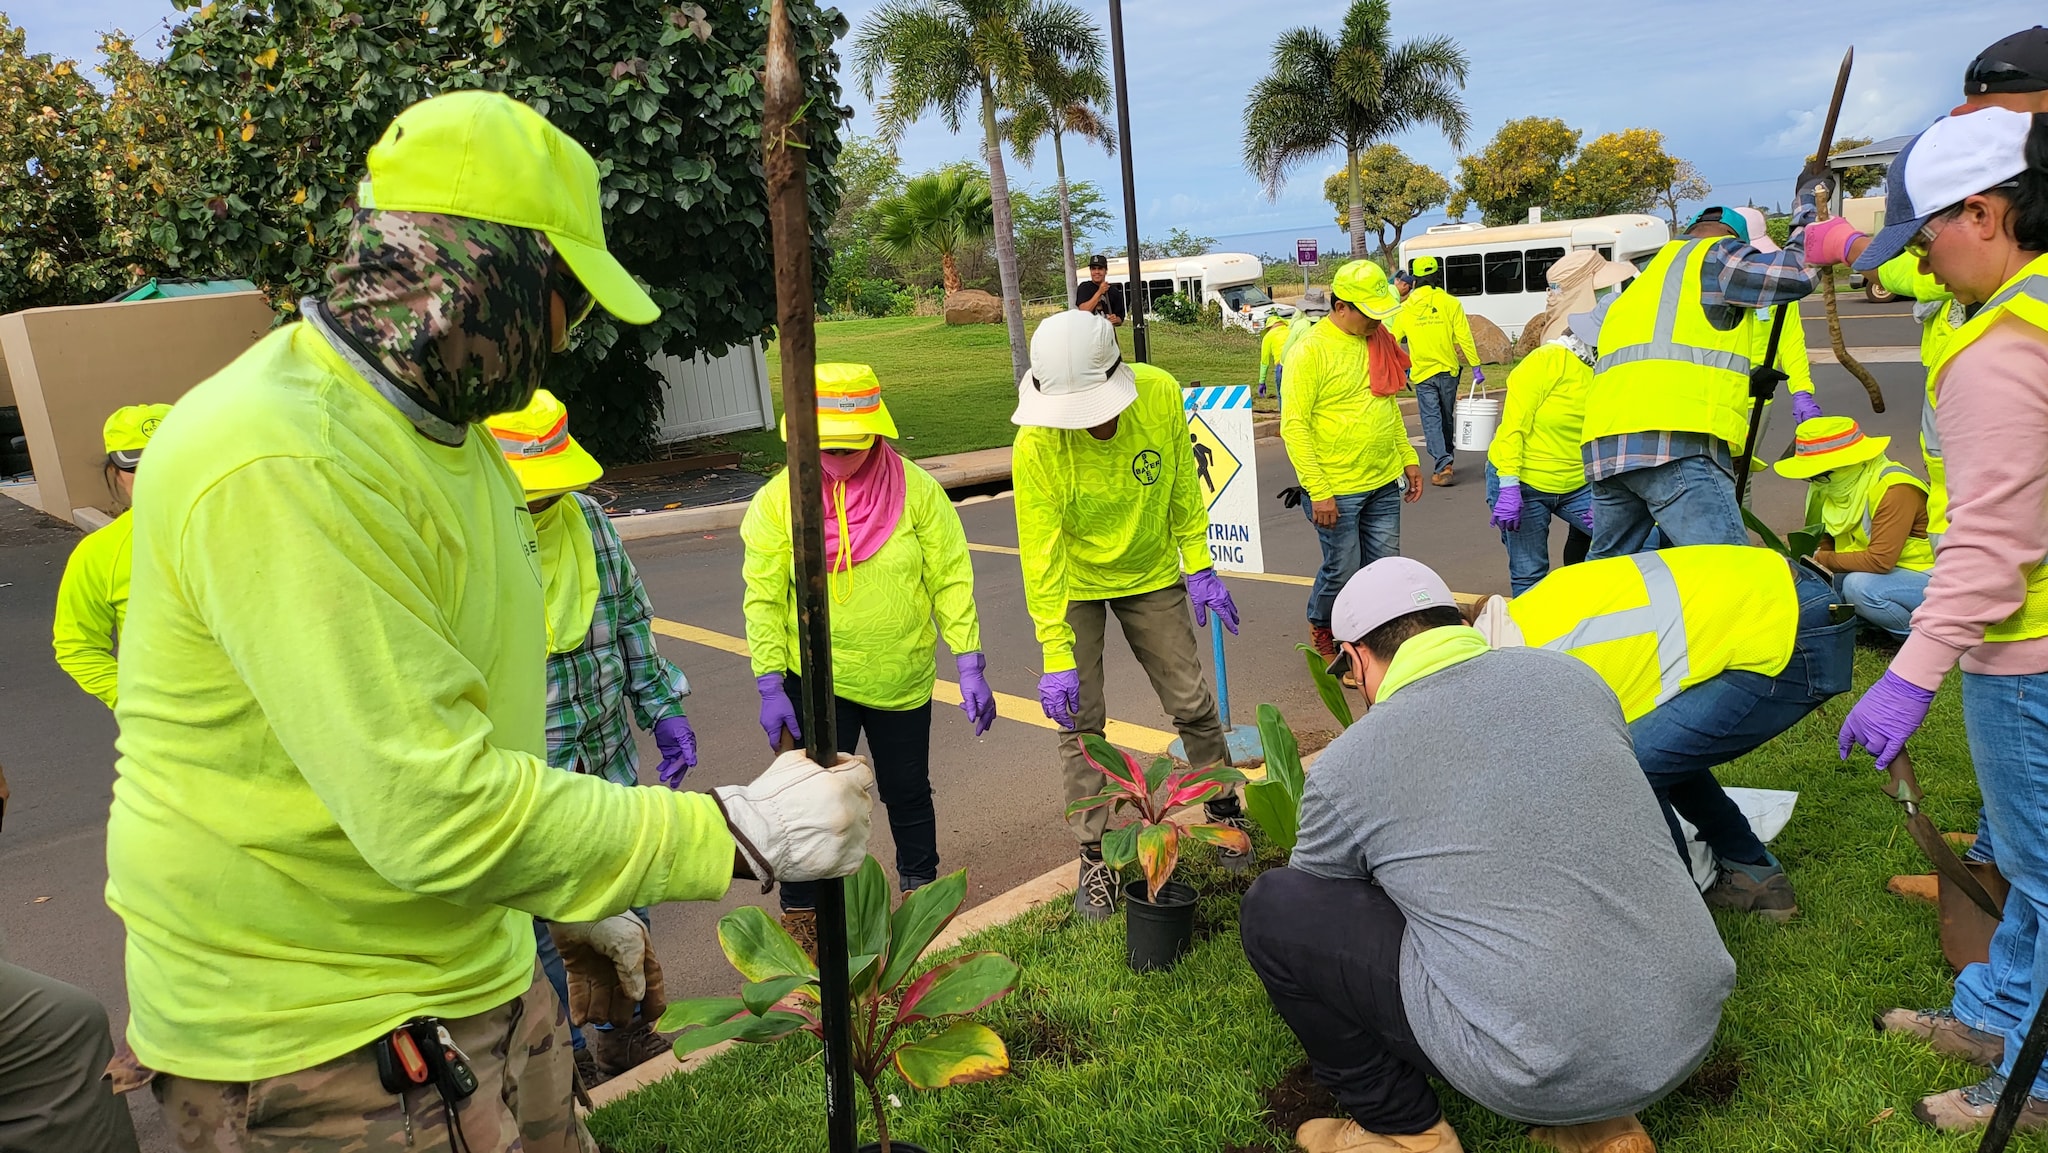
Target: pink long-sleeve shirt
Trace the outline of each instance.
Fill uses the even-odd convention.
[[[1946,454],[1950,526],[1942,538],[1924,602],[1913,616],[1911,635],[1890,666],[1901,677],[1931,691],[1958,662],[1966,673],[2017,675],[2048,672],[2048,637],[1986,643],[1985,628],[2011,616],[2025,601],[2027,572],[2048,556],[2048,332],[2008,315],[1950,362],[1936,382],[1936,427]]]

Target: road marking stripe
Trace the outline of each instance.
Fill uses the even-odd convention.
[[[1221,573],[1228,578],[1239,578],[1307,587],[1313,585],[1313,579],[1289,574],[1231,572]],[[968,546],[969,550],[1001,555],[1020,556],[1020,551],[1017,547],[984,544],[969,542]]]

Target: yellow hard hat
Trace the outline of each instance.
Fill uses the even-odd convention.
[[[122,407],[108,417],[103,428],[104,448],[118,468],[131,469],[138,463],[142,452],[163,419],[171,410],[170,404],[145,404]]]
[[[1418,277],[1427,277],[1433,275],[1439,271],[1440,265],[1439,259],[1433,256],[1420,256],[1410,263],[1410,271]]]
[[[537,389],[528,405],[517,412],[495,415],[484,421],[524,489],[529,501],[583,489],[602,477],[603,467],[569,435],[567,409],[549,390]]]
[[[1369,260],[1353,260],[1340,267],[1333,278],[1332,292],[1335,297],[1353,305],[1370,318],[1384,321],[1399,313],[1401,301],[1391,287],[1386,274],[1379,265]]]
[[[367,155],[367,175],[358,185],[358,203],[364,209],[441,213],[541,231],[598,303],[622,322],[647,325],[659,317],[661,310],[605,246],[597,165],[586,150],[533,108],[501,93],[470,89],[429,98],[399,113]]]
[[[849,363],[820,363],[815,366],[817,416],[821,448],[864,448],[877,436],[893,439],[899,435],[887,406],[881,399],[881,384],[871,366]],[[787,440],[786,415],[778,427]]]

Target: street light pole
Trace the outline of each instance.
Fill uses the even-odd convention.
[[[1135,361],[1149,363],[1149,347],[1146,315],[1148,302],[1141,273],[1126,66],[1120,0],[1109,0],[1109,19],[1124,202],[1126,213],[1127,276],[1126,309],[1131,328]]]

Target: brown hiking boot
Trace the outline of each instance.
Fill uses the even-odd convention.
[[[785,911],[780,918],[780,925],[795,941],[807,956],[815,963],[818,943],[816,913],[814,909],[794,909]]]
[[[600,1073],[606,1078],[614,1077],[671,1050],[671,1045],[645,1021],[629,1026],[609,1029],[585,1028],[586,1049]]]
[[[1311,646],[1326,662],[1334,660],[1338,652],[1332,631],[1329,627],[1311,625]]]
[[[610,1079],[609,1075],[600,1071],[593,1051],[588,1047],[590,1043],[588,1034],[586,1034],[586,1048],[573,1050],[573,1061],[576,1078],[581,1087],[586,1091]]]
[[[1986,1127],[2008,1080],[2004,1076],[1993,1075],[1976,1084],[1925,1097],[1914,1105],[1913,1112],[1921,1121],[1942,1132],[1965,1132]],[[2013,1130],[2020,1131],[2048,1129],[2048,1101],[2028,1095]]]
[[[1916,1010],[1895,1008],[1877,1017],[1874,1022],[1878,1032],[1904,1034],[1924,1040],[1935,1052],[1987,1068],[1995,1067],[2003,1056],[2004,1039],[1999,1035],[1977,1029],[1957,1019],[1950,1009]]]
[[[1763,865],[1749,865],[1723,860],[1719,861],[1720,877],[1705,893],[1703,898],[1710,907],[1753,913],[1774,922],[1783,923],[1793,920],[1798,911],[1795,894],[1782,866],[1773,855],[1768,854]]]
[[[1934,904],[1938,903],[1938,878],[1933,874],[1901,875],[1892,877],[1887,884],[1887,890],[1894,895],[1907,900]]]
[[[1383,1135],[1366,1130],[1351,1119],[1323,1118],[1308,1121],[1297,1130],[1295,1142],[1306,1153],[1464,1153],[1457,1135],[1447,1120],[1441,1120],[1423,1133],[1408,1135]]]
[[[1527,1134],[1530,1142],[1567,1153],[1656,1153],[1656,1146],[1634,1115],[1570,1126],[1532,1127]]]

